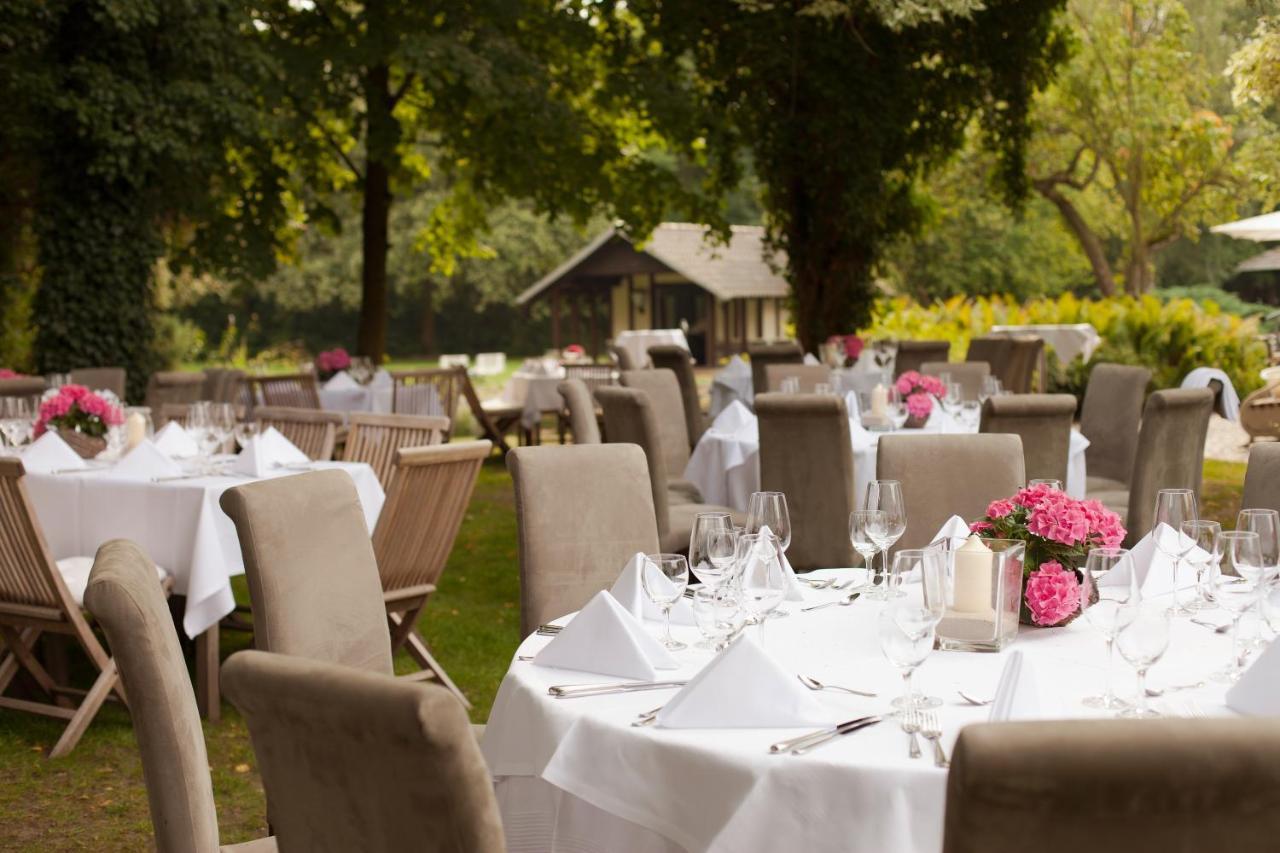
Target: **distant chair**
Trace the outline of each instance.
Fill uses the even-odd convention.
[[[1240,425],[1249,434],[1251,442],[1261,437],[1280,438],[1280,382],[1272,381],[1265,386],[1247,395],[1240,407]]]
[[[629,350],[624,347],[620,347],[615,345],[610,345],[608,350],[618,369],[622,371],[644,369],[646,365],[636,363]]]
[[[153,373],[149,378],[145,397],[145,404],[153,412],[159,412],[165,403],[180,403],[189,404],[201,400],[205,375],[201,372],[166,371]]]
[[[449,368],[460,367],[467,369],[470,365],[470,357],[466,354],[441,354],[438,360],[438,366],[442,368]]]
[[[153,426],[158,429],[173,421],[184,427],[187,425],[191,404],[183,403],[164,403],[158,412],[153,412]]]
[[[747,347],[752,373],[753,394],[761,394],[769,391],[765,369],[768,364],[803,364],[803,351],[798,342],[794,341],[782,341],[784,342],[752,344]]]
[[[946,374],[950,375],[951,381],[959,384],[965,399],[977,400],[980,396],[985,378],[990,374],[990,366],[984,361],[968,361],[964,362],[927,362],[921,366],[921,373],[936,377]]]
[[[770,364],[765,367],[767,391],[772,392],[781,391],[785,379],[794,378],[799,381],[799,393],[810,394],[815,393],[817,384],[833,384],[832,370],[824,365],[786,364]]]
[[[471,372],[478,376],[492,376],[501,374],[506,369],[506,354],[500,352],[478,353]]]
[[[392,411],[397,414],[446,416],[453,424],[460,394],[460,375],[465,376],[465,371],[458,368],[438,368],[432,369],[392,371],[393,387]]]
[[[1012,345],[1005,377],[1000,381],[1005,389],[1016,394],[1030,393],[1033,389],[1033,379],[1039,370],[1037,390],[1043,393],[1047,382],[1044,359],[1045,341],[1038,336],[1020,335],[1011,338]]]
[[[852,566],[855,555],[848,534],[849,514],[856,508],[854,462],[848,414],[843,400],[834,395],[768,393],[755,397],[755,409],[759,419],[759,457],[761,489],[785,493],[792,522],[792,541],[786,555],[796,570]]]
[[[565,379],[556,386],[565,403],[565,408],[568,413],[568,421],[573,437],[574,444],[601,444],[601,435],[597,418],[595,401],[591,392],[583,381],[578,379]]]
[[[0,379],[0,398],[9,397],[29,397],[42,395],[46,389],[46,381],[41,377],[14,377],[16,378]]]
[[[1249,453],[1247,469],[1244,484],[1241,508],[1256,508],[1280,510],[1280,443],[1263,443],[1252,446]]]
[[[389,490],[396,470],[395,458],[398,451],[407,448],[443,444],[450,429],[449,419],[439,416],[422,416],[352,412],[348,418],[349,429],[344,450],[344,461],[368,463],[373,469],[384,490]]]
[[[681,393],[690,447],[696,446],[706,428],[706,421],[701,407],[692,357],[686,348],[675,345],[659,345],[648,348],[649,357],[655,369],[669,369],[674,373],[678,381]]]
[[[635,371],[623,371],[621,377],[623,387],[638,389],[647,396],[657,427],[661,450],[661,461],[665,467],[667,483],[679,502],[700,503],[702,496],[697,486],[683,476],[692,452],[692,445],[689,444],[684,405],[678,381],[672,371],[664,369],[648,369]],[[615,441],[612,435],[607,435],[609,442]],[[606,435],[608,432],[608,420],[606,416]]]
[[[970,339],[965,362],[984,362],[988,364],[990,374],[998,378],[1005,389],[1013,391],[1010,385],[1010,373],[1013,342],[1008,336],[981,336]]]
[[[261,405],[255,408],[252,416],[263,428],[274,427],[286,438],[311,459],[317,461],[327,461],[332,459],[338,429],[343,423],[343,414],[312,409]]]
[[[321,408],[316,377],[314,373],[300,372],[301,373],[254,376],[250,376],[246,378],[250,392],[250,396],[254,403],[272,407],[304,408],[317,410]]]
[[[215,402],[229,403],[243,405],[250,403],[250,397],[244,381],[246,372],[238,369],[212,368],[205,370],[206,379],[203,391],[203,398]]]
[[[1070,394],[1007,394],[989,397],[982,407],[979,433],[1014,434],[1021,436],[1026,474],[1027,479],[1056,479],[1066,484],[1069,465],[1071,431],[1076,405],[1076,398]]]
[[[1127,489],[1132,475],[1145,396],[1152,374],[1147,368],[1103,363],[1092,367],[1082,404],[1080,423],[1081,433],[1091,442],[1086,451],[1088,492]]]
[[[909,371],[922,372],[922,366],[928,362],[945,362],[949,360],[950,342],[946,340],[898,340],[894,367],[895,377]]]
[[[908,515],[907,530],[897,543],[897,548],[922,548],[929,544],[945,522],[954,514],[968,521],[982,517],[991,501],[1011,496],[1026,484],[1022,440],[1015,434],[958,434],[900,435],[887,434],[880,438],[877,456],[877,479],[900,481]]]
[[[126,400],[126,369],[119,367],[74,368],[70,373],[71,382],[84,386],[92,390],[104,390],[111,391],[121,401]]]

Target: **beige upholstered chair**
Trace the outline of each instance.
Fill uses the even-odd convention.
[[[453,424],[459,397],[462,391],[462,381],[467,375],[464,368],[439,368],[433,369],[391,371],[393,386],[392,409],[394,413],[448,417]],[[447,442],[451,433],[446,435]]]
[[[848,534],[849,514],[856,508],[854,466],[848,414],[842,399],[831,395],[765,393],[754,398],[759,421],[761,489],[785,493],[792,522],[792,540],[786,556],[796,570],[852,566],[854,557]]]
[[[145,398],[145,404],[154,413],[159,412],[165,403],[173,403],[190,404],[201,399],[204,382],[204,374],[200,372],[167,371],[153,373],[149,378]]]
[[[253,416],[263,428],[274,427],[312,460],[325,461],[332,459],[338,428],[342,426],[343,416],[339,413],[307,408],[297,408],[267,405],[261,405],[254,408]]]
[[[354,413],[349,414],[349,430],[344,449],[344,460],[369,464],[374,470],[384,490],[389,490],[396,468],[395,457],[398,449],[441,444],[450,427],[448,419],[440,416],[389,415],[386,414]]]
[[[1146,390],[1152,375],[1147,368],[1103,363],[1092,368],[1081,408],[1081,432],[1090,442],[1086,455],[1089,492],[1127,489],[1132,475]]]
[[[521,633],[525,636],[547,621],[580,609],[596,593],[611,586],[629,558],[637,552],[656,553],[660,545],[647,460],[641,448],[628,444],[521,447],[507,455],[507,464],[513,479],[518,530],[521,591]],[[613,389],[626,396],[637,392]]]
[[[1032,382],[1037,370],[1041,371],[1037,388],[1042,394],[1046,383],[1044,372],[1045,366],[1043,360],[1045,343],[1042,338],[1032,335],[1018,335],[1011,338],[1012,345],[1009,357],[1009,361],[1002,384],[1005,389],[1016,394],[1028,393],[1032,392]]]
[[[311,409],[321,409],[317,379],[313,372],[300,372],[293,374],[281,374],[261,376],[249,376],[244,379],[249,388],[249,395],[255,405],[261,404],[266,406]]]
[[[253,612],[255,645],[259,649],[327,661],[388,675],[392,674],[391,645],[382,589],[372,542],[352,479],[344,470],[325,470],[253,482],[226,490],[219,503],[235,524],[243,556]]]
[[[119,367],[76,368],[70,372],[71,382],[87,387],[91,390],[108,390],[115,394],[118,399],[122,401],[126,400],[126,369]]]
[[[877,457],[877,479],[900,481],[908,519],[906,532],[896,544],[897,548],[919,548],[928,545],[944,523],[954,514],[970,522],[982,517],[991,501],[1011,496],[1026,483],[1022,442],[1016,434],[952,435],[884,435],[880,440]]]
[[[971,339],[966,354],[966,362],[984,362],[988,364],[990,373],[998,378],[1005,388],[1009,388],[1010,371],[1013,342],[1008,336],[982,336]]]
[[[687,349],[676,345],[660,345],[648,348],[649,356],[654,368],[672,370],[678,381],[682,399],[689,444],[691,448],[695,446],[707,427],[699,397],[692,357]]]
[[[185,428],[189,415],[191,404],[185,403],[163,403],[158,412],[152,412],[154,426],[157,430],[171,421],[175,421]]]
[[[1243,491],[1242,508],[1262,508],[1280,510],[1280,443],[1261,443],[1253,446],[1250,450]]]
[[[665,435],[659,436],[660,429],[648,394],[635,388],[605,388],[596,393],[604,409],[605,431],[610,444],[637,444],[643,449],[646,457],[661,547],[664,552],[687,552],[694,518],[701,512],[727,512],[741,523],[743,515],[729,508],[682,499],[684,495],[670,487],[663,462],[662,447]],[[678,435],[684,436],[682,428]]]
[[[601,436],[596,413],[596,406],[591,392],[581,379],[566,379],[557,384],[557,389],[564,401],[568,414],[569,424],[575,444],[601,444]]]
[[[0,398],[7,397],[30,397],[40,395],[46,390],[46,381],[40,377],[24,377],[0,379]]]
[[[207,752],[197,708],[176,630],[153,564],[135,543],[116,539],[100,547],[88,580],[84,603],[105,632],[122,680],[132,700],[130,707],[134,731],[142,761],[157,850],[166,851],[264,853],[276,850],[274,839],[265,838],[243,844],[219,847],[219,833]]]
[[[227,695],[245,717],[269,804],[272,826],[281,851],[359,851],[385,853],[419,850],[441,853],[503,853],[503,828],[489,772],[468,725],[466,713],[452,695],[435,685],[416,684],[317,661],[247,650],[231,657],[225,666],[223,679]]]
[[[923,374],[937,377],[949,373],[952,382],[959,383],[965,399],[974,401],[979,398],[984,380],[992,372],[989,364],[983,361],[968,361],[964,362],[930,362],[923,364],[921,370]]]
[[[1021,436],[1025,462],[1025,474],[1028,479],[1056,479],[1066,484],[1067,478],[1072,423],[1076,407],[1076,398],[1069,394],[1008,394],[990,397],[982,408],[979,433],[1011,433]]]
[[[1091,491],[1088,496],[1099,500],[1122,516],[1128,531],[1125,547],[1130,547],[1149,532],[1154,520],[1154,506],[1158,490],[1184,488],[1200,492],[1206,436],[1213,405],[1213,392],[1206,388],[1170,389],[1153,392],[1145,405],[1130,488]]]
[[[748,346],[752,375],[753,393],[757,395],[768,392],[767,378],[765,368],[771,364],[803,364],[803,350],[797,341],[783,341],[783,342],[754,344]]]
[[[677,379],[671,370],[660,369],[623,371],[621,375],[621,387],[639,390],[647,396],[658,430],[657,435],[660,458],[664,464],[667,484],[679,502],[701,502],[702,496],[696,485],[683,477],[692,451],[692,446],[689,442],[684,404]],[[609,435],[608,441],[618,440]],[[608,420],[606,415],[606,432],[608,432]],[[597,399],[603,401],[598,392]]]
[[[493,444],[486,440],[403,448],[395,452],[395,472],[372,538],[391,634],[392,653],[403,647],[424,671],[435,676],[470,708],[465,697],[436,660],[415,627],[442,574],[471,499],[478,473]]]
[[[243,370],[222,368],[210,368],[205,370],[206,378],[202,396],[209,401],[246,405],[251,401],[245,382],[245,374]]]
[[[898,340],[897,345],[897,354],[895,359],[894,370],[895,374],[899,376],[904,372],[911,371],[921,372],[924,364],[928,362],[945,362],[949,359],[950,347],[950,342],[946,340]]]
[[[646,365],[636,363],[629,350],[624,347],[616,346],[610,346],[608,350],[616,365],[620,371],[644,369]]]
[[[815,392],[817,384],[832,384],[832,370],[824,365],[786,364],[771,364],[765,366],[767,391],[772,392],[782,391],[783,381],[789,378],[794,378],[798,380],[800,393],[810,394]]]
[[[1280,727],[1266,719],[1065,720],[970,725],[960,731],[947,781],[944,853],[1079,853],[1131,853],[1135,851],[1231,851],[1237,853],[1275,851],[1280,828]]]
[[[593,396],[596,389],[617,384],[617,373],[612,364],[597,364],[593,362],[562,362],[561,366],[564,371],[565,381],[580,382],[586,389],[593,414],[598,411]],[[572,414],[567,406],[561,408],[557,415],[557,430],[560,444],[565,443],[566,434],[571,428]],[[599,429],[599,422],[597,417],[597,434]],[[575,442],[579,441],[575,432]]]

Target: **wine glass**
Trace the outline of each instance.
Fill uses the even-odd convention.
[[[258,435],[260,423],[255,420],[242,420],[236,423],[234,430],[234,436],[237,444],[242,451],[254,437]]]
[[[1120,608],[1125,613],[1118,618],[1124,623],[1117,635],[1117,645],[1121,655],[1137,671],[1137,699],[1134,705],[1119,712],[1119,716],[1126,718],[1141,718],[1160,717],[1159,713],[1149,708],[1146,693],[1146,676],[1150,667],[1161,659],[1169,645],[1171,616],[1170,608],[1152,603],[1136,602],[1132,601]]]
[[[221,453],[226,451],[227,446],[233,437],[237,420],[233,404],[222,402],[210,403],[209,409],[211,429],[217,442],[217,452]]]
[[[892,590],[900,590],[903,581],[913,573],[917,573],[920,580],[919,586],[913,586],[910,604],[921,609],[924,618],[931,619],[935,628],[945,615],[946,605],[946,553],[936,546],[922,549],[903,549],[894,554],[889,581]],[[913,699],[913,707],[917,709],[933,708],[943,704],[939,697],[916,694]],[[903,597],[907,593],[896,591],[897,597]]]
[[[682,597],[689,580],[689,568],[685,556],[677,554],[647,554],[644,560],[641,577],[644,590],[649,599],[662,609],[665,619],[665,632],[661,642],[666,648],[673,651],[686,648],[686,644],[674,639],[671,633],[671,610]]]
[[[1277,565],[1280,561],[1280,515],[1275,510],[1265,509],[1242,509],[1238,515],[1236,529],[1257,532],[1259,536],[1259,545],[1262,563],[1263,581],[1276,577]],[[1249,642],[1256,649],[1266,648],[1267,641],[1260,632]],[[1258,606],[1258,619],[1262,622],[1261,595]]]
[[[887,407],[894,430],[902,429],[909,417],[905,397],[891,383],[887,388]]]
[[[1157,494],[1154,519],[1151,534],[1157,550],[1171,559],[1174,584],[1173,605],[1170,609],[1170,615],[1175,616],[1193,615],[1194,611],[1183,606],[1178,599],[1178,586],[1180,562],[1195,546],[1195,542],[1181,533],[1184,522],[1195,520],[1198,516],[1194,492],[1189,489],[1160,489]]]
[[[864,508],[868,510],[879,510],[885,513],[885,521],[883,526],[872,526],[872,539],[883,556],[884,571],[879,577],[879,583],[866,593],[866,598],[874,600],[886,600],[891,597],[887,588],[888,560],[888,550],[905,533],[907,517],[900,482],[895,480],[873,480],[868,484]]]
[[[856,510],[850,514],[849,527],[849,536],[852,547],[862,558],[867,571],[864,586],[872,586],[875,572],[873,561],[879,548],[871,533],[872,528],[883,530],[887,522],[887,515],[881,510]]]
[[[1197,596],[1185,605],[1192,610],[1201,610],[1212,607],[1212,586],[1213,570],[1221,560],[1222,552],[1221,536],[1222,530],[1220,523],[1210,520],[1198,519],[1183,523],[1182,533],[1194,541],[1195,545],[1189,554],[1196,571]]]
[[[1106,678],[1104,694],[1085,697],[1082,703],[1088,707],[1112,710],[1126,708],[1130,704],[1114,695],[1112,683],[1115,639],[1135,611],[1128,607],[1141,599],[1132,557],[1128,549],[1111,547],[1091,549],[1087,555],[1080,591],[1082,613],[1089,624],[1103,636],[1106,646]]]
[[[1047,486],[1059,492],[1064,492],[1063,483],[1060,479],[1048,478],[1037,478],[1028,481],[1028,488],[1033,488],[1042,485]]]
[[[1214,603],[1227,610],[1231,617],[1231,658],[1226,667],[1211,676],[1215,681],[1234,682],[1242,673],[1246,649],[1240,641],[1239,627],[1242,616],[1257,604],[1265,575],[1259,534],[1253,531],[1223,531],[1220,536],[1224,556],[1231,573],[1215,571],[1212,586]]]
[[[754,492],[749,499],[746,527],[747,533],[759,533],[763,527],[767,526],[772,534],[776,537],[780,548],[785,553],[791,541],[792,531],[787,502],[784,494],[780,492],[762,492]]]
[[[704,569],[706,576],[702,579],[707,586],[719,587],[724,586],[733,573],[737,534],[732,526],[724,529],[713,529],[708,532],[707,553],[709,569]]]
[[[786,377],[781,380],[779,391],[784,394],[798,394],[800,391],[800,381],[798,377]]]
[[[714,650],[721,651],[737,638],[746,625],[748,615],[744,606],[744,597],[736,583],[724,583],[714,591],[714,608],[717,632],[721,639]]]
[[[780,563],[778,541],[772,534],[749,533],[739,537],[737,549],[737,561],[739,565],[739,585],[743,598],[743,605],[757,620],[760,643],[764,644],[764,624],[768,617],[785,598],[787,587],[787,579]]]
[[[914,672],[923,662],[934,646],[937,621],[932,611],[917,604],[903,602],[886,605],[881,611],[878,618],[878,636],[882,652],[892,665],[900,669],[904,682],[904,694],[891,702],[894,707],[905,710],[923,707],[920,703],[922,698],[915,694],[913,683]]]
[[[717,530],[728,530],[731,526],[731,520],[728,513],[718,512],[697,513],[691,530],[689,549],[689,561],[691,570],[698,580],[707,585],[713,585],[718,582],[722,574],[711,561],[709,553],[710,534]]]

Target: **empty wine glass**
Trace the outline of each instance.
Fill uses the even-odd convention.
[[[665,632],[661,642],[667,649],[678,650],[686,648],[686,644],[675,640],[671,633],[671,610],[682,597],[689,580],[689,569],[685,556],[677,554],[647,554],[644,560],[641,577],[644,590],[649,599],[662,609],[665,619]]]
[[[222,402],[216,402],[209,405],[209,418],[211,430],[217,443],[216,453],[221,453],[226,451],[228,443],[233,439],[236,423],[236,414],[233,404]]]
[[[1137,671],[1137,699],[1133,705],[1120,711],[1119,716],[1126,718],[1145,718],[1162,716],[1148,706],[1146,691],[1146,676],[1149,668],[1161,659],[1169,645],[1171,616],[1170,609],[1160,604],[1139,602],[1126,604],[1121,609],[1128,612],[1118,618],[1124,623],[1117,634],[1117,644],[1121,655]]]
[[[814,387],[814,393],[820,395],[830,395],[834,393],[833,386],[831,383],[817,382]]]
[[[1240,640],[1239,626],[1243,615],[1257,604],[1265,576],[1259,535],[1252,531],[1223,531],[1220,536],[1225,562],[1231,573],[1215,570],[1212,585],[1214,603],[1226,610],[1231,617],[1231,656],[1227,666],[1211,676],[1215,681],[1230,682],[1237,680],[1243,670],[1247,650]]]
[[[1183,523],[1182,532],[1195,542],[1195,547],[1188,553],[1188,558],[1195,570],[1197,594],[1194,599],[1186,603],[1187,608],[1193,610],[1202,610],[1212,607],[1212,586],[1213,570],[1221,560],[1221,524],[1215,521],[1198,519]]]
[[[920,581],[918,586],[913,585],[909,604],[921,608],[923,618],[931,619],[935,628],[945,615],[946,603],[946,553],[939,548],[931,547],[923,549],[903,549],[894,554],[889,581],[890,589],[895,591],[898,598],[907,595],[900,589],[905,579],[914,574]],[[943,704],[939,697],[915,694],[912,707],[919,709],[933,708]]]
[[[770,615],[785,598],[787,587],[787,579],[779,560],[779,548],[777,540],[772,534],[749,533],[739,537],[737,549],[737,561],[739,565],[739,585],[743,598],[743,606],[757,619],[760,643],[764,644],[764,624]]]
[[[798,394],[800,391],[800,381],[798,377],[784,377],[781,381],[779,388],[780,392],[786,394]]]
[[[1036,479],[1032,479],[1028,481],[1028,487],[1031,488],[1042,485],[1047,486],[1059,492],[1064,492],[1063,483],[1060,479],[1048,478],[1040,478]]]
[[[894,430],[902,429],[909,417],[905,398],[891,382],[887,390],[887,407]]]
[[[710,534],[716,530],[727,531],[731,526],[731,520],[728,513],[718,512],[710,512],[696,514],[691,530],[689,548],[689,557],[690,569],[700,582],[712,586],[720,579],[722,572],[711,562],[709,553]]]
[[[234,436],[237,444],[242,451],[254,437],[258,435],[259,431],[259,422],[255,420],[242,420],[236,423],[234,430]]]
[[[1256,532],[1259,536],[1259,546],[1263,576],[1262,583],[1277,576],[1277,565],[1280,561],[1280,514],[1270,509],[1242,509],[1238,515],[1235,529]],[[1253,648],[1261,650],[1267,645],[1267,641],[1260,631],[1249,641]],[[1257,615],[1260,623],[1263,619],[1261,607],[1261,595],[1259,599]]]
[[[791,522],[786,499],[784,493],[760,491],[752,494],[749,499],[746,527],[747,533],[759,533],[766,525],[778,541],[781,550],[785,553],[790,544],[792,535]]]
[[[1195,542],[1182,533],[1183,524],[1198,517],[1195,495],[1191,489],[1162,489],[1157,492],[1155,511],[1151,534],[1157,550],[1171,558],[1173,575],[1173,605],[1170,609],[1170,615],[1175,616],[1193,615],[1194,611],[1183,606],[1179,600],[1178,591],[1179,572],[1181,561],[1195,546]]]
[[[893,700],[892,705],[903,710],[921,708],[921,697],[916,695],[913,684],[913,675],[933,648],[937,622],[931,610],[917,604],[904,602],[886,605],[881,611],[878,618],[878,636],[882,652],[890,663],[899,669],[904,681],[904,695]]]
[[[715,651],[722,650],[735,640],[744,628],[748,618],[744,605],[744,596],[736,583],[726,583],[715,589],[714,606],[717,633],[721,636]]]
[[[907,519],[905,504],[903,500],[900,482],[895,480],[873,480],[868,484],[864,508],[868,510],[879,510],[885,513],[885,520],[883,526],[873,526],[872,535],[873,541],[883,556],[883,572],[877,575],[876,585],[865,594],[868,599],[885,600],[891,597],[887,585],[889,564],[888,559],[888,551],[905,532]]]
[[[879,548],[871,532],[872,528],[884,530],[887,520],[886,514],[881,510],[856,510],[850,514],[849,527],[849,536],[852,547],[863,559],[866,570],[866,576],[863,586],[872,586],[875,571],[873,561]]]
[[[733,573],[737,534],[731,526],[725,529],[714,529],[708,532],[707,557],[710,567],[703,579],[708,586],[717,587],[724,586]]]
[[[1105,689],[1101,695],[1091,695],[1082,700],[1084,705],[1094,708],[1117,710],[1128,707],[1128,703],[1114,695],[1112,680],[1115,641],[1118,634],[1135,611],[1127,606],[1139,602],[1140,596],[1134,564],[1129,550],[1121,548],[1096,548],[1088,553],[1080,587],[1081,609],[1086,621],[1103,636],[1106,647],[1106,666]]]

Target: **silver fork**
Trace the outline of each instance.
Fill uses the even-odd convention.
[[[918,758],[922,756],[916,734],[921,728],[919,714],[914,710],[908,710],[903,713],[901,725],[902,729],[909,737],[909,757],[914,758]]]
[[[949,768],[949,762],[943,748],[940,743],[941,731],[935,712],[926,712],[923,716],[920,734],[926,739],[931,742],[934,752],[936,766],[940,768]]]

